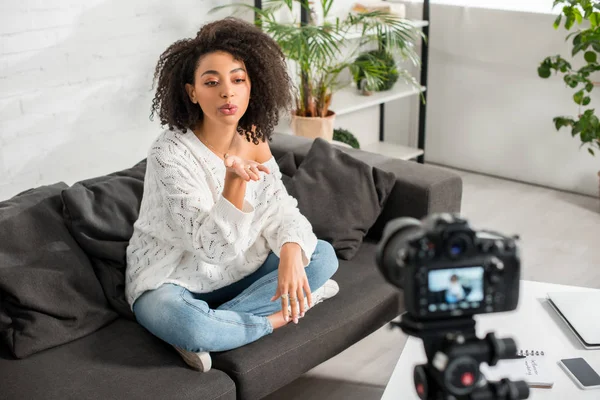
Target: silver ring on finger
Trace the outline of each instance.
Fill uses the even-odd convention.
[[[281,297],[283,299],[288,299],[289,297],[289,295],[287,294],[282,294]]]

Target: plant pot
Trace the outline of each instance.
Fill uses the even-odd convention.
[[[330,141],[333,139],[333,134],[335,117],[335,113],[330,110],[325,118],[317,117],[304,117],[292,115],[291,124],[291,128],[295,135],[314,139],[319,137]]]

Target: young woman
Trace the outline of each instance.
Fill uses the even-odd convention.
[[[274,40],[252,25],[232,17],[204,25],[195,38],[176,41],[160,57],[155,72],[158,84],[152,110],[168,128],[155,141],[148,152],[144,191],[140,211],[127,251],[126,296],[139,323],[156,336],[174,346],[191,367],[205,372],[212,366],[209,352],[230,350],[257,340],[292,321],[296,323],[312,305],[336,294],[340,288],[330,278],[337,271],[338,261],[331,244],[316,238],[308,221],[298,210],[296,200],[287,193],[268,143],[280,111],[288,109],[292,102],[291,84],[282,52]]]

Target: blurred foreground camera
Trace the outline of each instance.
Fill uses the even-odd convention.
[[[466,220],[457,214],[432,214],[421,221],[411,218],[402,218],[390,221],[386,226],[376,254],[378,267],[388,282],[403,290],[406,311],[397,325],[407,334],[422,338],[428,360],[427,364],[415,366],[414,379],[417,392],[422,400],[440,399],[524,399],[529,397],[529,388],[524,381],[512,382],[506,379],[499,382],[488,382],[478,369],[482,361],[492,366],[502,359],[516,358],[516,345],[513,339],[497,339],[492,332],[481,340],[476,336],[474,315],[516,310],[519,296],[520,260],[517,237],[508,237],[492,231],[477,231],[471,228]]]
[[[473,231],[465,219],[449,214],[440,214],[426,218],[423,222],[410,218],[401,218],[390,222],[386,227],[377,252],[377,263],[384,276],[388,281],[404,291],[405,306],[408,313],[421,319],[435,319],[514,310],[518,304],[519,292],[520,261],[515,239],[487,231]]]

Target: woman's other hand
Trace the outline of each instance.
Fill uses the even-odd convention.
[[[281,297],[283,318],[289,322],[288,309],[288,305],[291,306],[292,320],[297,324],[299,318],[303,317],[306,312],[304,298],[306,294],[309,307],[312,306],[312,299],[311,292],[304,266],[302,260],[302,251],[298,243],[290,243],[283,244],[280,254],[280,262],[278,272],[278,287],[274,297],[270,301],[275,301]]]

